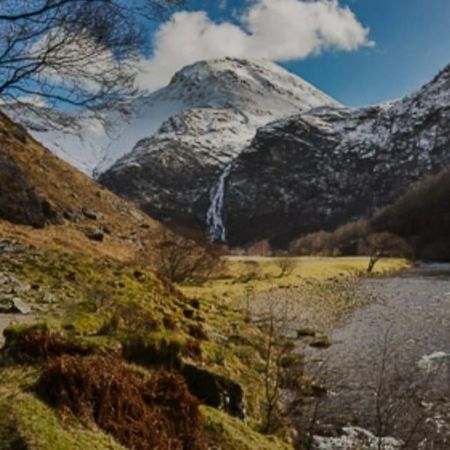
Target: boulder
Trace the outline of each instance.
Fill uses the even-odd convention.
[[[104,238],[104,234],[102,231],[98,230],[87,229],[86,231],[85,229],[85,234],[88,239],[99,242],[103,242]]]
[[[10,298],[4,299],[0,306],[0,313],[9,314],[20,314],[27,315],[31,313],[31,307],[27,304],[21,299],[17,297]]]
[[[237,417],[243,420],[245,419],[245,409],[243,401],[243,391],[240,385],[229,379],[193,365],[185,364],[180,372],[185,378],[190,391],[195,396],[206,405],[222,410],[233,416]]]
[[[89,208],[85,207],[83,207],[82,210],[83,215],[87,218],[93,220],[97,220],[98,218],[98,213]]]

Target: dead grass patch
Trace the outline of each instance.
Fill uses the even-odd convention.
[[[122,445],[135,450],[148,450],[153,449],[168,450],[178,449],[201,450],[206,448],[198,400],[190,394],[181,375],[166,371],[151,372],[150,378],[146,379],[140,374],[133,371],[115,358],[103,356],[64,356],[51,361],[36,385],[37,393],[51,405],[59,410],[72,412],[87,426],[94,424],[115,437]]]
[[[75,341],[64,337],[58,332],[50,330],[44,325],[36,325],[17,328],[13,327],[6,329],[4,333],[6,340],[5,347],[7,355],[16,361],[24,363],[32,363],[41,360],[46,360],[64,355],[90,355],[100,350],[93,345],[83,342]]]

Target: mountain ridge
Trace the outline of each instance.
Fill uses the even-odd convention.
[[[103,105],[95,110],[78,113],[51,110],[45,107],[35,107],[13,104],[4,105],[1,109],[16,122],[26,127],[34,137],[57,155],[88,175],[97,177],[122,157],[131,152],[139,141],[154,136],[165,122],[187,111],[197,109],[217,109],[233,112],[245,122],[254,122],[252,130],[274,119],[317,106],[322,103],[337,104],[333,99],[317,90],[312,85],[270,61],[260,60],[250,61],[228,58],[198,62],[185,67],[176,73],[168,85],[154,92],[141,94],[135,97],[123,100],[116,105]],[[284,109],[288,112],[275,114],[276,109]],[[270,93],[269,102],[263,99]]]
[[[195,63],[176,72],[168,86],[148,96],[136,99],[127,121],[134,126],[124,125],[124,132],[113,144],[119,153],[112,152],[98,167],[99,181],[124,198],[133,202],[153,217],[206,231],[212,240],[239,245],[266,238],[281,242],[324,227],[328,229],[365,215],[393,200],[410,184],[450,163],[448,152],[450,89],[450,64],[418,91],[391,102],[359,108],[344,107],[306,82],[273,63],[226,58]],[[125,149],[133,140],[137,142],[132,149]],[[113,115],[125,114],[116,110]]]

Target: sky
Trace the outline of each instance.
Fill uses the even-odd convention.
[[[155,89],[166,84],[176,70],[198,60],[224,57],[263,58],[274,60],[348,106],[359,106],[382,102],[400,97],[418,88],[431,79],[450,62],[450,0],[188,0],[186,7],[164,22],[149,30],[150,51],[141,62],[143,75],[140,80],[143,89]]]

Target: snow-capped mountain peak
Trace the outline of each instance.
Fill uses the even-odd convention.
[[[339,106],[337,102],[302,79],[292,74],[273,62],[265,60],[247,60],[227,58],[223,59],[202,61],[186,67],[176,73],[171,82],[169,88],[178,90],[181,86],[184,98],[198,106],[226,107],[231,103],[235,106],[241,106],[258,105],[262,108],[266,107],[271,111],[281,107],[291,107],[297,111],[301,110],[305,111],[312,108],[325,105]],[[199,106],[198,102],[204,103]]]
[[[308,83],[274,63],[267,61],[251,61],[227,58],[216,60],[199,62],[181,69],[172,79],[169,85],[153,93],[126,100],[117,107],[103,107],[95,115],[89,111],[77,116],[71,113],[46,111],[46,116],[31,114],[19,106],[10,105],[2,109],[29,129],[34,137],[59,156],[89,175],[97,175],[104,172],[120,158],[132,151],[138,142],[156,136],[161,126],[162,134],[166,133],[171,123],[187,120],[196,121],[196,127],[204,136],[210,129],[217,138],[221,138],[219,128],[227,135],[230,127],[222,125],[228,121],[240,123],[238,130],[231,123],[231,135],[240,132],[245,143],[254,136],[256,128],[274,120],[324,105],[337,106],[337,102]],[[56,124],[62,124],[54,128],[45,118],[50,115]],[[64,126],[66,122],[72,125],[69,129]]]

